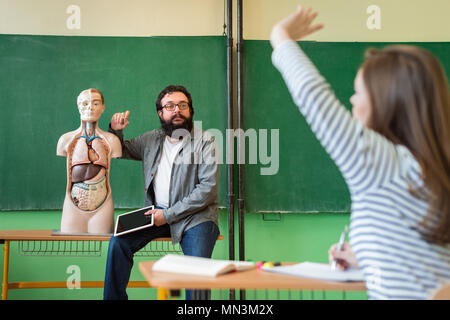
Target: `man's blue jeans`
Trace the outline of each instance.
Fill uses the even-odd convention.
[[[104,286],[104,300],[119,299],[124,300],[128,299],[126,290],[133,264],[133,255],[151,241],[156,238],[161,237],[171,237],[169,225],[168,224],[159,227],[155,226],[128,234],[116,237],[112,236],[109,243]],[[210,258],[217,238],[219,234],[219,230],[217,226],[214,222],[208,221],[195,226],[185,231],[180,243],[182,250],[185,255],[204,257]],[[194,299],[202,297],[209,297],[209,291],[194,291],[186,290],[186,299]]]

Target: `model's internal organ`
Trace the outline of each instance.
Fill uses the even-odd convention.
[[[95,135],[95,130],[89,130],[84,126],[83,134],[78,135],[73,141],[71,147],[71,169],[70,176],[72,185],[71,190],[71,196],[74,204],[83,211],[91,211],[96,209],[102,205],[108,194],[108,189],[106,176],[108,168],[107,156],[109,151],[107,145],[102,138]]]

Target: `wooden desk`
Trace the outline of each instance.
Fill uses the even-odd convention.
[[[51,230],[0,230],[0,244],[4,243],[4,261],[2,291],[2,300],[6,300],[8,296],[8,289],[14,289],[37,288],[67,288],[67,281],[23,282],[15,282],[9,283],[8,278],[10,255],[10,243],[15,241],[18,242],[23,255],[40,256],[40,255],[63,256],[101,256],[101,243],[110,240],[111,235],[53,235]],[[161,256],[168,253],[182,253],[179,246],[173,246],[170,237],[157,238],[149,243],[154,246],[148,250],[145,248],[134,255],[136,256]],[[84,288],[98,288],[104,286],[104,281],[81,281],[80,286]],[[127,287],[150,287],[146,281],[130,281]],[[224,238],[221,234],[217,240],[223,240]]]
[[[33,255],[38,256],[42,255],[63,256],[77,256],[81,255],[88,256],[100,256],[101,252],[101,245],[96,244],[95,242],[109,241],[110,235],[99,236],[81,235],[52,235],[52,230],[0,230],[0,243],[4,243],[4,260],[2,290],[2,300],[7,300],[8,296],[8,290],[13,289],[48,288],[67,288],[67,281],[50,281],[8,282],[8,278],[10,257],[10,243],[15,241],[19,243],[21,250],[24,250],[24,255]],[[97,288],[105,286],[103,281],[81,281],[80,286],[84,288]],[[148,284],[143,281],[130,281],[129,287],[148,287]]]
[[[273,273],[255,269],[239,272],[234,272],[216,277],[207,277],[172,273],[158,272],[153,272],[152,267],[155,261],[139,262],[139,269],[152,287],[156,287],[168,289],[247,289],[304,290],[339,291],[366,291],[365,282],[337,282],[327,281],[305,278]]]

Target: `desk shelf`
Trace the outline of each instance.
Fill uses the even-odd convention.
[[[135,253],[135,257],[161,257],[167,254],[182,254],[182,250],[179,244],[172,245],[171,238],[160,238],[159,241],[152,241],[139,251]]]
[[[93,240],[95,241],[81,240],[27,240],[25,241],[18,241],[18,250],[20,256],[55,256],[78,257],[100,257],[102,254],[102,245],[103,241]],[[135,257],[161,257],[167,254],[182,254],[182,250],[179,244],[173,245],[170,238],[160,238],[152,241],[139,251],[135,253]]]
[[[102,241],[89,241],[85,240],[81,241],[73,241],[61,240],[57,241],[43,240],[38,241],[19,241],[18,251],[20,256],[60,256],[75,257],[73,256],[82,257],[99,257],[102,253]]]

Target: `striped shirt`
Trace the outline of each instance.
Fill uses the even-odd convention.
[[[338,101],[326,80],[322,77],[313,64],[294,41],[284,41],[272,53],[272,62],[280,72],[296,105],[325,149],[336,163],[348,186],[351,197],[351,218],[349,238],[359,266],[364,274],[369,299],[427,299],[432,291],[443,282],[450,281],[450,245],[440,246],[426,242],[421,236],[419,224],[427,213],[428,207],[426,192],[422,191],[420,199],[409,193],[410,187],[417,189],[423,186],[421,175],[421,167],[409,150],[401,145],[395,145],[383,136],[365,127],[359,122],[353,119],[350,112]]]

